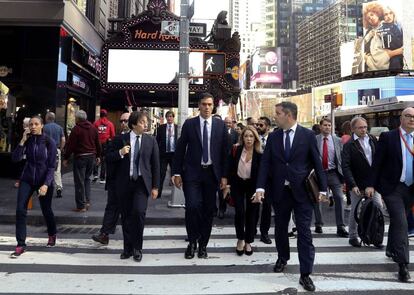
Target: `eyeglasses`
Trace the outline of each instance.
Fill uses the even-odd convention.
[[[126,123],[129,121],[125,119],[123,119],[118,121],[121,123]]]
[[[405,114],[404,116],[405,118],[410,120],[414,120],[414,115]]]

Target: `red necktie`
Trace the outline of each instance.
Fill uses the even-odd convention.
[[[323,144],[322,161],[322,166],[324,170],[328,170],[328,138],[324,137],[323,140]]]

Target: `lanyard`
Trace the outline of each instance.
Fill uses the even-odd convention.
[[[400,128],[399,127],[399,132],[400,136],[403,141],[406,148],[411,154],[414,158],[414,152],[410,147],[404,136],[403,136]]]

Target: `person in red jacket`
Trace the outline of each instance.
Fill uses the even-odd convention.
[[[103,157],[105,154],[107,142],[115,137],[115,130],[114,126],[112,122],[108,120],[107,116],[107,112],[105,109],[101,109],[100,114],[100,118],[94,124],[98,131],[100,144],[101,144],[102,153]],[[105,159],[102,159],[100,166],[101,166],[100,177],[100,183],[105,183],[106,173],[106,168]],[[93,173],[94,177],[93,181],[96,181],[98,178],[98,169],[99,165],[95,165]]]
[[[99,164],[101,155],[101,147],[98,136],[98,132],[94,125],[87,120],[87,115],[85,111],[81,110],[75,112],[76,125],[72,130],[65,147],[64,159],[63,163],[64,167],[67,167],[68,161],[72,154],[74,155],[73,166],[73,171],[75,186],[75,192],[76,208],[72,211],[80,212],[84,212],[90,207],[90,176],[92,175],[94,164]]]

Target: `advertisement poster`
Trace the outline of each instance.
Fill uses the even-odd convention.
[[[363,37],[360,37],[351,42],[342,44],[341,49],[341,76],[346,76],[353,75],[369,71],[381,71],[388,70],[392,71],[413,70],[413,51],[414,13],[409,4],[410,1],[396,0],[379,0],[362,4],[363,33]]]
[[[255,83],[264,83],[281,84],[283,81],[281,48],[261,48],[259,52],[252,57],[252,72],[251,81]]]

